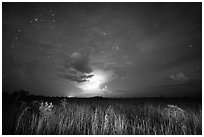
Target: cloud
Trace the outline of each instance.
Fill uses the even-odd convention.
[[[71,59],[71,61],[70,66],[78,71],[82,72],[83,73],[88,73],[92,72],[92,69],[90,65],[89,64],[90,60],[89,57],[78,52],[73,52],[75,53],[72,53],[70,57]]]
[[[65,79],[76,82],[78,82],[74,84],[77,84],[77,87],[82,85],[89,81],[91,77],[97,78],[99,76],[104,78],[102,82],[101,80],[100,82],[101,85],[113,79],[115,79],[116,75],[114,71],[112,70],[104,70],[104,68],[97,67],[93,64],[93,57],[95,62],[96,57],[90,56],[83,52],[73,52],[70,56],[70,61],[65,64],[64,69],[65,67],[65,72],[64,72],[61,74],[59,76]],[[115,64],[115,62],[110,62],[113,64]],[[80,85],[78,85],[77,83],[80,83]],[[99,61],[101,60],[99,59],[98,59]],[[92,60],[90,60],[91,58]],[[101,63],[102,65],[102,62]]]
[[[179,73],[178,73],[170,75],[170,78],[175,81],[178,82],[179,82],[183,83],[189,81],[190,79],[181,72]]]
[[[73,75],[65,74],[60,76],[64,77],[63,78],[73,81],[80,83],[82,82],[86,82],[86,80],[85,79],[81,79],[78,77]]]
[[[89,80],[88,79],[92,77],[93,75],[86,74],[79,72],[78,72],[74,70],[70,70],[70,72],[69,70],[67,74],[62,74],[58,75],[65,79],[67,79],[71,81],[73,81],[79,83],[85,82]]]
[[[94,69],[90,76],[91,77],[93,78],[87,80],[87,83],[86,81],[82,83],[82,82],[76,85],[79,88],[83,91],[85,92],[83,93],[92,93],[90,94],[94,93],[94,94],[102,90],[100,89],[102,88],[104,90],[102,87],[106,83],[111,81],[115,79],[117,76],[113,70],[106,70],[100,69],[96,69],[95,71]]]
[[[90,74],[92,71],[92,69],[89,62],[90,62],[90,60],[89,56],[84,53],[85,54],[83,54],[79,52],[73,52],[70,56],[69,61],[64,65],[65,71],[63,74],[59,74],[59,76],[65,79],[79,83],[85,82],[89,80],[88,79],[92,77],[94,75]]]

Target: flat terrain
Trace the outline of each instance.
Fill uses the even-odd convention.
[[[152,134],[166,134],[170,135],[175,134],[202,134],[202,100],[198,98],[143,98],[121,99],[111,99],[97,97],[93,98],[81,98],[37,97],[33,96],[31,97],[17,98],[17,99],[11,96],[3,96],[3,116],[2,120],[3,134],[76,134],[99,134],[97,135],[106,134],[125,134],[129,135],[136,134],[143,134],[147,135]]]

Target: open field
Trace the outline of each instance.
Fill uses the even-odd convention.
[[[3,134],[100,134],[142,134],[202,134],[202,106],[201,99],[194,98],[194,99],[187,98],[167,99],[165,98],[121,99],[91,98],[87,99],[71,98],[73,99],[65,98],[46,98],[32,99],[29,98],[22,101],[22,99],[15,100],[8,97],[3,97],[3,116],[2,120]]]

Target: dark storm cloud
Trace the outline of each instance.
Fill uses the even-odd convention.
[[[68,66],[73,68],[80,72],[85,73],[89,73],[93,70],[92,69],[89,63],[89,57],[78,52],[73,52],[75,53],[72,53],[70,57],[71,61]]]
[[[90,78],[94,75],[88,75],[81,73],[71,70],[72,71],[70,71],[66,74],[60,74],[59,76],[65,79],[76,82],[80,83],[88,81],[88,78]]]
[[[70,56],[68,60],[65,64],[64,67],[66,74],[60,74],[59,76],[65,79],[72,81],[77,82],[79,83],[88,81],[88,78],[90,78],[94,75],[88,75],[88,73],[92,72],[92,69],[90,65],[90,60],[88,55],[84,53],[78,52],[73,52]]]
[[[82,82],[86,82],[88,80],[82,79],[79,77],[72,75],[64,74],[66,75],[62,75],[60,76],[66,79],[80,83]]]

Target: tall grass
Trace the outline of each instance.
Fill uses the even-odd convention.
[[[38,105],[27,104],[13,105],[7,108],[7,111],[3,112],[3,134],[68,134],[72,134],[93,135],[91,134],[101,135],[112,134],[110,135],[135,134],[171,135],[174,134],[202,134],[202,113],[201,106],[196,110],[191,109],[187,107],[181,108],[175,105],[170,106],[161,104],[147,103],[121,103],[118,101],[114,101],[99,103],[96,101],[91,103],[87,102],[71,102],[66,100],[62,100],[61,102],[53,105],[53,107],[48,104],[43,103]]]

